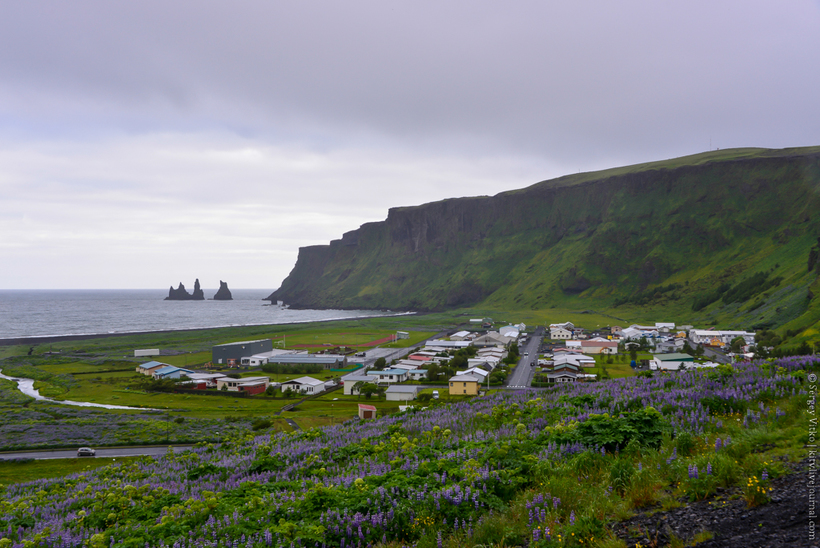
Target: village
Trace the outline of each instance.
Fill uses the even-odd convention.
[[[649,325],[611,326],[590,330],[566,322],[534,327],[529,334],[525,324],[511,324],[495,329],[491,318],[473,319],[460,330],[438,335],[406,348],[376,348],[358,352],[350,348],[338,353],[323,350],[315,353],[302,349],[275,348],[271,338],[213,345],[212,360],[199,370],[152,361],[138,365],[135,371],[158,381],[173,380],[173,389],[193,393],[218,392],[250,396],[261,394],[308,398],[339,390],[342,395],[370,399],[372,395],[407,405],[417,399],[426,402],[440,397],[440,390],[449,397],[471,397],[495,389],[543,388],[555,383],[599,381],[608,364],[629,363],[626,375],[649,371],[670,371],[701,367],[712,367],[737,359],[751,357],[756,333],[744,331],[721,331],[665,322]],[[134,350],[135,357],[160,356],[160,349]],[[375,408],[360,403],[360,417],[375,417]],[[407,338],[409,333],[398,331],[392,340]],[[276,381],[282,372],[291,373],[286,380]]]

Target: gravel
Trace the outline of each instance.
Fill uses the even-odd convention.
[[[809,494],[809,464],[807,459],[790,467],[792,472],[771,481],[771,502],[754,508],[749,508],[737,489],[719,491],[716,495],[706,500],[692,503],[667,511],[646,511],[613,526],[613,531],[631,547],[638,545],[642,547],[667,546],[674,536],[690,545],[698,533],[711,532],[714,538],[696,544],[700,548],[715,548],[720,547],[739,548],[820,547],[820,532],[816,532],[815,539],[810,539]]]

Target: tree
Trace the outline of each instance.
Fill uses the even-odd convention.
[[[367,385],[361,388],[360,393],[365,395],[365,399],[370,399],[373,394],[380,394],[382,389],[368,382]]]
[[[386,359],[383,357],[378,357],[374,363],[374,368],[377,370],[382,370],[387,364]]]
[[[731,351],[735,353],[740,353],[745,345],[745,339],[740,336],[733,338],[730,344]]]
[[[360,399],[362,388],[367,384],[363,381],[357,381],[353,386],[351,391],[352,393],[356,393]]]

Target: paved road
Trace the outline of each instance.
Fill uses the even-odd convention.
[[[706,346],[703,346],[704,350],[704,356],[716,362],[721,363],[731,363],[731,360],[724,354],[722,352]]]
[[[534,368],[530,365],[534,362],[537,362],[538,353],[544,333],[544,327],[538,327],[532,334],[526,344],[520,349],[521,357],[516,367],[508,378],[506,387],[510,389],[517,389],[530,387],[534,373]]]
[[[129,447],[96,449],[96,457],[116,457],[139,456],[158,456],[165,455],[168,450],[168,446],[156,446],[152,447]],[[6,453],[0,454],[0,460],[5,460],[19,458],[33,458],[38,460],[53,459],[77,458],[76,450],[48,450],[44,451],[37,451]],[[182,446],[173,446],[173,452],[179,452],[184,451],[194,446],[189,445]],[[94,457],[86,457],[90,459]]]

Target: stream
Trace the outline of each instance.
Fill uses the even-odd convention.
[[[35,381],[33,379],[12,377],[3,374],[0,369],[0,378],[17,382],[18,389],[24,394],[34,398],[36,400],[49,402],[57,404],[68,405],[82,407],[92,407],[109,409],[136,410],[145,411],[154,409],[148,408],[123,406],[115,405],[91,403],[92,402],[79,402],[67,400],[55,400],[42,396],[37,389],[34,389],[33,385]]]

